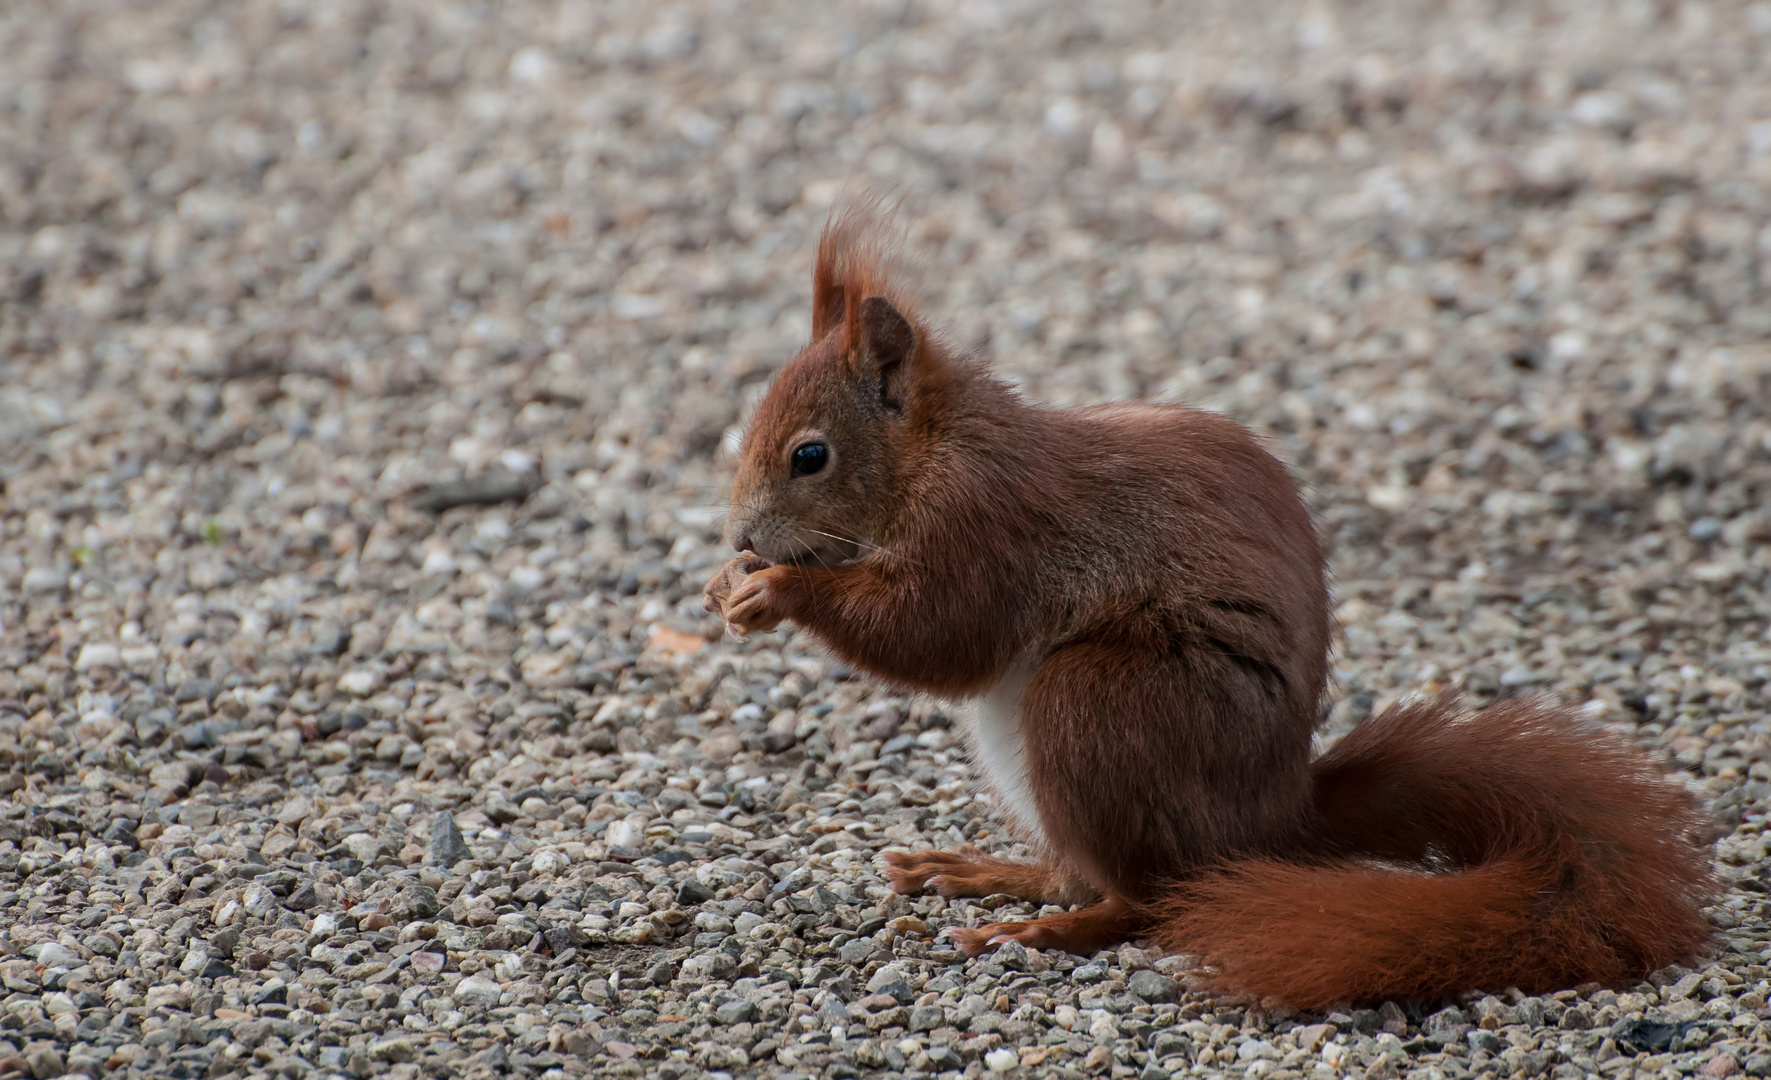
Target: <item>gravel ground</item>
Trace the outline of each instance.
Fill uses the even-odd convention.
[[[0,1021],[0,1075],[652,1076],[897,1074],[1362,1076],[1771,1074],[1765,815],[1771,792],[1771,571],[1770,5],[1642,0],[1096,3],[407,3],[24,0],[0,6]],[[901,187],[930,313],[1041,401],[1174,397],[1220,409],[1262,430],[1305,479],[1332,548],[1341,626],[1330,734],[1401,694],[1451,684],[1477,699],[1547,689],[1634,734],[1715,801],[1728,877],[1714,958],[1636,986],[1292,1014],[1211,997],[1176,962],[1130,947],[1089,959],[1018,950],[963,963],[938,932],[1027,906],[891,896],[874,857],[893,846],[1015,847],[971,784],[955,712],[860,682],[789,631],[734,645],[698,609],[700,583],[724,557],[716,532],[735,424],[809,327],[807,270],[819,226],[844,189]]]

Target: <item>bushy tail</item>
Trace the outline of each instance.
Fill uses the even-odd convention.
[[[1317,861],[1246,860],[1187,883],[1159,908],[1159,945],[1200,959],[1221,987],[1300,1008],[1388,998],[1444,998],[1468,989],[1518,988],[1534,993],[1590,982],[1617,984],[1696,955],[1712,932],[1701,910],[1717,889],[1708,852],[1709,824],[1695,800],[1626,744],[1546,702],[1515,699],[1471,715],[1449,697],[1393,708],[1359,726],[1312,765],[1318,805],[1326,824]]]

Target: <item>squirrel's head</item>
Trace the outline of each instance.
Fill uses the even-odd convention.
[[[743,441],[726,528],[726,539],[737,551],[751,551],[772,563],[839,563],[857,559],[883,541],[902,494],[898,481],[911,431],[924,411],[934,350],[885,271],[890,249],[882,240],[875,205],[865,204],[835,220],[824,232],[814,276],[812,341],[780,372],[754,414]]]

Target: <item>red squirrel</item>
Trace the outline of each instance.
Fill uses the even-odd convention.
[[[1312,760],[1332,635],[1323,551],[1292,476],[1247,429],[1222,416],[1176,405],[1124,403],[1073,409],[1038,408],[942,342],[918,314],[893,267],[883,216],[865,203],[827,224],[816,257],[811,341],[773,380],[744,436],[725,534],[739,552],[707,585],[704,604],[740,634],[796,623],[848,664],[896,687],[975,702],[975,755],[1009,822],[1041,852],[1038,862],[1003,861],[972,850],[886,854],[892,885],[901,894],[929,887],[948,897],[1001,893],[1073,907],[1065,913],[956,931],[956,944],[972,956],[1006,941],[1085,954],[1133,938],[1194,958],[1214,986],[1302,1009],[1379,998],[1442,998],[1470,989],[1542,992],[1588,982],[1618,984],[1699,954],[1711,933],[1701,909],[1715,891],[1700,805],[1629,746],[1549,702],[1513,699],[1470,714],[1446,697],[1385,709]]]

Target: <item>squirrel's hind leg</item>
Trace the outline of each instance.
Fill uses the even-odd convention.
[[[1093,901],[1098,897],[1091,888],[1060,868],[1048,864],[1010,861],[989,856],[969,846],[952,852],[928,851],[909,853],[893,852],[883,855],[893,890],[904,895],[929,887],[944,897],[979,897],[1001,893],[1038,903],[1069,905]]]
[[[1015,941],[1029,948],[1058,950],[1085,955],[1143,936],[1148,930],[1147,919],[1122,900],[1108,899],[1080,909],[1026,921],[992,923],[973,929],[954,930],[950,937],[966,955],[975,956],[1000,944]]]

